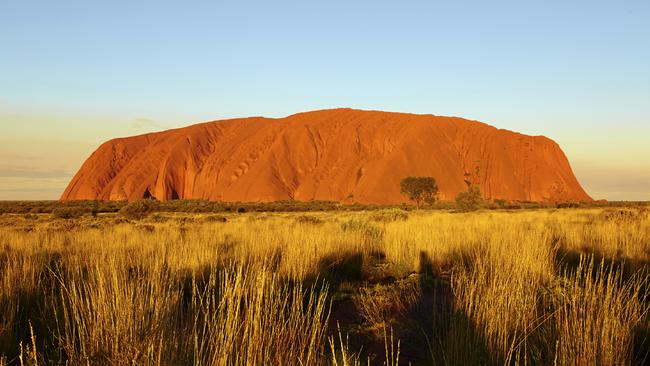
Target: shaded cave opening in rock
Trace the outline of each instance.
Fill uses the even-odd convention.
[[[156,199],[151,193],[149,189],[148,188],[144,191],[143,195],[143,199]]]

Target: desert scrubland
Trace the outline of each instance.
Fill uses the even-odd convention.
[[[403,364],[468,365],[472,364],[617,365],[642,364],[648,360],[649,308],[650,210],[635,207],[510,210],[466,212],[392,209],[352,212],[154,213],[142,218],[129,218],[115,212],[64,219],[48,214],[2,214],[0,221],[0,364],[35,365],[310,365]]]

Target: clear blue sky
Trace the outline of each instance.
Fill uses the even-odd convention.
[[[2,1],[0,10],[0,199],[57,198],[82,161],[99,143],[110,138],[227,117],[256,115],[282,116],[305,110],[342,107],[460,116],[529,134],[550,136],[562,145],[583,185],[596,198],[650,200],[650,1],[389,1],[198,2],[186,1],[22,1]]]

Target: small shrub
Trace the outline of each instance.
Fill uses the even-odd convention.
[[[556,208],[562,209],[567,208],[578,208],[580,207],[579,203],[573,202],[562,202],[556,204]]]
[[[176,220],[177,223],[181,225],[190,224],[194,224],[198,222],[196,218],[194,217],[178,217]]]
[[[404,221],[408,219],[409,215],[404,210],[396,209],[390,209],[388,210],[383,210],[375,212],[370,215],[370,219],[374,221],[381,222],[385,222]]]
[[[130,219],[141,219],[146,217],[150,214],[155,210],[155,201],[147,199],[148,200],[141,200],[130,203],[125,206],[118,211],[123,216]]]
[[[35,207],[31,209],[30,208],[29,213],[34,214],[44,213],[45,211],[43,207]]]
[[[52,211],[52,215],[55,217],[62,219],[73,219],[81,217],[85,212],[82,208],[78,207],[57,207]]]
[[[155,226],[150,224],[143,224],[145,225],[140,225],[136,226],[137,229],[142,231],[143,232],[151,233],[155,232]]]
[[[24,217],[26,220],[37,220],[38,218],[38,216],[34,214],[25,214]]]
[[[149,217],[149,220],[156,223],[161,223],[169,221],[170,219],[169,217],[163,216],[157,213],[154,214]]]
[[[99,204],[99,212],[108,212],[112,213],[119,212],[119,210],[128,204],[127,202],[123,201],[100,201]]]
[[[223,216],[217,215],[210,215],[212,216],[207,216],[203,219],[205,223],[206,222],[220,222],[224,223],[227,222],[227,218]]]
[[[362,318],[367,322],[371,329],[377,331],[390,324],[395,320],[407,316],[409,311],[417,301],[418,291],[417,285],[407,282],[402,284],[398,283],[390,285],[382,285],[378,284],[373,287],[363,287],[359,288],[357,296],[354,297],[354,302],[357,307]]]
[[[465,211],[473,211],[478,209],[482,206],[484,202],[479,186],[475,185],[470,185],[467,191],[458,194],[455,199],[457,205],[460,210]]]
[[[350,220],[341,224],[341,227],[344,232],[359,232],[365,242],[370,243],[374,243],[382,240],[384,235],[384,230],[376,226],[363,221],[357,220]]]
[[[324,222],[323,220],[318,217],[314,216],[303,215],[295,217],[296,222],[306,224],[323,224]]]
[[[91,207],[91,216],[93,217],[97,217],[100,211],[100,206],[99,201],[96,200],[92,202]]]
[[[623,210],[610,210],[604,211],[601,215],[602,220],[607,221],[617,222],[618,223],[633,222],[642,218],[642,211],[627,210],[621,209]]]

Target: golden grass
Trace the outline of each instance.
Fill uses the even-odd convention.
[[[623,365],[645,362],[648,350],[648,272],[650,260],[650,214],[644,209],[575,209],[457,213],[437,211],[397,212],[253,213],[221,215],[218,219],[206,214],[160,214],[138,221],[127,221],[113,214],[67,220],[56,219],[48,215],[3,215],[0,221],[0,364],[267,365],[334,365],[418,363],[453,364],[492,364]],[[359,316],[350,321],[349,311]]]

